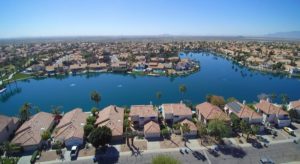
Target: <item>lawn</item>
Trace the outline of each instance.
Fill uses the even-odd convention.
[[[18,73],[14,75],[12,79],[13,80],[18,80],[27,79],[33,77],[32,75],[20,73]]]

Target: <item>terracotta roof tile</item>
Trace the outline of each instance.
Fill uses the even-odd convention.
[[[109,127],[112,131],[112,136],[118,136],[123,135],[123,131],[124,113],[125,108],[121,108],[114,105],[111,105],[101,110],[98,114],[98,119],[97,119],[95,124],[99,126],[105,126]]]
[[[285,111],[281,109],[283,108],[274,105],[274,104],[271,103],[265,100],[261,100],[259,103],[255,104],[256,107],[262,111],[267,114],[277,114],[284,115],[289,114]]]
[[[160,133],[160,128],[159,124],[153,121],[151,121],[147,123],[144,125],[144,133]]]
[[[153,105],[132,105],[130,109],[130,114],[128,115],[132,116],[147,117],[158,117],[158,112],[154,109]]]
[[[192,115],[192,113],[191,109],[184,104],[178,103],[180,104],[162,104],[162,108],[163,107],[165,113],[171,113],[175,115],[182,116],[188,115]]]
[[[222,119],[226,121],[231,119],[218,107],[207,102],[203,102],[205,103],[199,104],[196,106],[196,110],[199,111],[196,113],[200,113],[204,118],[208,120],[217,119]]]

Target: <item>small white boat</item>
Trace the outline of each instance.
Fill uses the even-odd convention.
[[[0,94],[4,93],[6,90],[6,88],[2,88],[0,91]]]

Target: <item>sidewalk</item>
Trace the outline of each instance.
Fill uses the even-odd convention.
[[[160,152],[164,153],[167,152],[175,152],[179,151],[180,147],[174,148],[167,148],[161,149],[159,145],[158,147],[158,144],[154,144],[154,145],[150,147],[150,149],[142,151],[142,154],[148,154]],[[197,141],[195,140],[190,140],[190,143],[187,143],[187,146],[193,150],[196,151],[207,150],[205,149],[210,148],[213,146],[208,146],[206,147],[199,145]],[[39,162],[42,164],[49,164],[54,162],[57,163],[71,162],[70,156],[70,152],[68,151],[66,151],[64,155],[65,155],[65,159],[62,161],[63,160],[58,160],[43,162]],[[295,140],[299,140],[300,138],[300,137],[294,137],[296,138],[282,140],[276,141],[270,141],[269,145],[270,144],[276,144],[292,142]],[[237,144],[235,139],[233,138],[228,138],[226,139],[231,141],[233,145],[238,145],[245,148],[247,147],[251,147],[252,145],[248,143],[238,144]],[[24,156],[22,157],[21,157],[18,163],[19,164],[26,164],[30,163],[31,156]],[[128,156],[132,155],[132,152],[130,151],[126,151],[128,152],[119,152],[118,156]],[[87,156],[83,157],[78,157],[77,160],[80,160],[91,159],[95,156]],[[108,155],[113,156],[113,154],[105,154]],[[115,147],[118,148],[118,145]]]

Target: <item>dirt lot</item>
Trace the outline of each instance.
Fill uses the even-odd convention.
[[[41,152],[41,156],[40,159],[35,162],[39,162],[50,161],[54,160],[59,159],[59,157],[56,153],[56,151],[50,151],[44,152],[45,151]],[[63,149],[62,153],[63,155],[65,151]]]
[[[121,152],[130,151],[131,149],[135,149],[136,151],[136,149],[141,150],[147,150],[147,141],[141,140],[143,141],[139,140],[141,141],[134,141],[134,144],[132,145],[130,140],[129,148],[127,144],[122,144],[121,147]]]
[[[80,150],[78,155],[79,157],[88,156],[94,156],[95,154],[95,148],[93,147],[89,147],[91,148],[85,149]]]
[[[172,135],[170,140],[164,139],[164,140],[160,142],[160,147],[163,148],[170,148],[183,147],[184,145],[184,141],[182,141],[182,137],[178,135]]]

